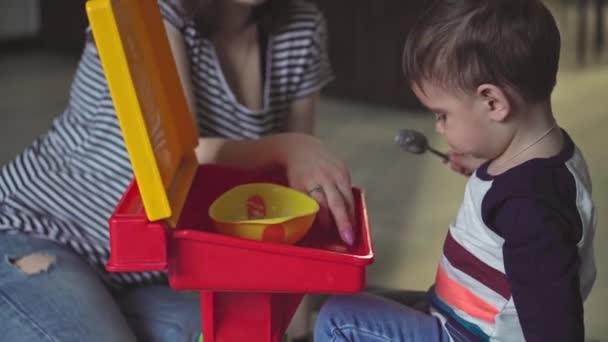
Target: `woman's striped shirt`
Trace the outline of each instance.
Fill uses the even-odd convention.
[[[88,40],[86,44],[72,83],[68,104],[64,112],[53,121],[51,128],[11,161],[0,169],[0,231],[27,233],[66,245],[96,267],[108,282],[115,285],[144,283],[158,280],[164,276],[158,273],[105,273],[104,266],[109,256],[108,219],[133,177],[131,167],[94,40]],[[302,1],[293,1],[289,8],[289,19],[286,24],[267,37],[264,71],[263,110],[253,111],[239,104],[226,82],[211,42],[199,34],[193,22],[182,16],[170,6],[161,1],[160,7],[163,17],[177,28],[183,35],[191,62],[191,76],[195,99],[198,128],[201,135],[234,138],[255,138],[285,130],[289,104],[296,100],[318,91],[332,78],[326,47],[325,23],[322,14],[312,5]]]

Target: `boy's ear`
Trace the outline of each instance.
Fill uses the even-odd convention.
[[[477,96],[481,101],[490,118],[495,121],[501,122],[507,119],[511,112],[511,102],[503,89],[492,84],[482,84],[477,89]]]

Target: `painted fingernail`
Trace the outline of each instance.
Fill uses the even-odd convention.
[[[343,231],[342,234],[343,241],[349,245],[349,246],[353,246],[354,244],[354,242],[353,231],[351,227],[349,227]]]

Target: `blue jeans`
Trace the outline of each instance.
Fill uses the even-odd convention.
[[[382,297],[368,293],[357,295],[330,297],[322,307],[315,326],[315,342],[323,342],[328,341],[335,342],[340,341],[361,342],[365,341],[374,342],[394,342],[398,341],[409,342],[450,342],[449,337],[438,319],[423,311],[426,305],[420,302],[421,296],[412,297],[404,293],[395,292],[391,293],[381,293]]]
[[[94,269],[68,248],[53,242],[22,234],[12,235],[0,231],[0,341],[23,342],[35,341],[72,342],[98,342],[164,341],[169,342],[196,341],[201,332],[200,303],[198,294],[174,291],[166,286],[143,286],[112,293],[104,284]],[[37,269],[22,263],[33,255],[41,256],[48,268]],[[37,265],[41,260],[34,260]]]

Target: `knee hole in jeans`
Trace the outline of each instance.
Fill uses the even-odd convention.
[[[9,257],[8,262],[24,273],[30,275],[46,272],[50,269],[50,267],[57,261],[55,256],[43,253],[35,253],[20,257]]]

